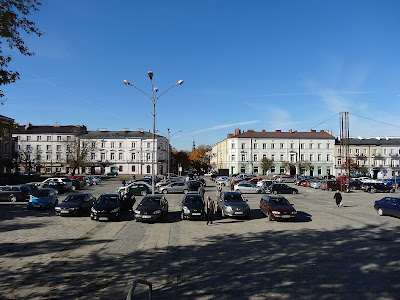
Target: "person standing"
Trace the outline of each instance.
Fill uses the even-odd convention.
[[[222,184],[217,184],[217,191],[216,196],[219,198],[222,192]]]
[[[207,226],[210,222],[212,225],[213,219],[213,215],[215,214],[216,210],[215,202],[212,200],[210,196],[207,196],[205,203],[205,210],[207,217]]]
[[[205,190],[203,184],[200,184],[200,186],[198,190],[198,192],[202,197],[204,199]]]
[[[335,199],[336,204],[338,207],[343,206],[342,201],[342,196],[339,191],[338,189],[336,192],[337,193],[335,193],[333,198]]]

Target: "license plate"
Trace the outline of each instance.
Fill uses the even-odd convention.
[[[200,213],[192,213],[193,216],[200,216],[202,214]]]
[[[61,213],[69,213],[69,211],[67,210],[61,210]]]
[[[98,217],[99,221],[108,221],[108,217],[99,217],[99,219]]]
[[[282,215],[282,218],[290,218],[290,215]]]
[[[143,215],[142,218],[147,218],[147,219],[152,217],[148,215]]]
[[[241,215],[244,213],[242,212],[236,212],[233,214]]]

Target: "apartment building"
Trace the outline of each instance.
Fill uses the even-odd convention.
[[[243,133],[240,129],[236,129],[234,134],[228,134],[227,139],[218,143],[213,146],[211,158],[211,162],[213,166],[219,165],[223,168],[229,169],[230,174],[243,173],[266,174],[262,169],[262,159],[265,157],[274,161],[274,167],[269,170],[269,175],[290,173],[292,175],[304,173],[312,176],[324,176],[328,174],[333,174],[334,159],[335,139],[329,132],[312,130],[309,132],[301,132],[290,130],[286,132],[279,130],[273,132],[248,130]],[[224,150],[224,145],[227,149],[227,159],[224,161],[218,153]],[[287,170],[283,167],[288,161],[291,165],[291,171]],[[300,167],[303,164],[307,162],[310,168],[305,170]]]
[[[7,174],[11,173],[11,169],[13,168],[13,160],[15,152],[15,145],[14,140],[12,136],[12,131],[14,128],[14,119],[4,116],[0,115],[0,175]]]

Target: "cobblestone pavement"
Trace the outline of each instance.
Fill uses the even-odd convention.
[[[299,212],[297,222],[271,222],[261,216],[259,208],[260,195],[245,195],[252,210],[250,220],[232,219],[221,219],[219,215],[214,223],[208,226],[202,221],[180,221],[179,214],[181,195],[166,195],[170,205],[170,213],[163,222],[151,224],[135,222],[130,214],[125,215],[121,222],[92,222],[89,217],[58,217],[52,212],[26,211],[24,203],[0,203],[0,296],[6,299],[125,299],[133,279],[144,279],[153,283],[154,299],[384,299],[397,299],[400,294],[400,269],[399,218],[380,217],[373,208],[374,201],[390,194],[369,194],[359,191],[343,195],[344,207],[339,208],[334,204],[333,193],[298,186],[300,194],[285,196]],[[121,182],[109,180],[99,186],[86,188],[96,197],[105,192],[115,192]],[[216,187],[208,180],[205,194],[215,198]],[[134,294],[139,298],[147,296],[145,287],[139,285]]]

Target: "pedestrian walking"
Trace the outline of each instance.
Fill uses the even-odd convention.
[[[211,198],[210,196],[207,196],[205,203],[205,210],[207,217],[207,226],[210,222],[212,225],[213,219],[213,215],[214,215],[216,211],[216,207],[215,203]]]
[[[219,198],[222,192],[222,184],[217,184],[217,193],[216,194],[217,198]]]
[[[133,181],[134,180],[136,179],[136,178],[134,173],[132,176]]]
[[[204,199],[205,190],[203,185],[202,183],[198,189],[198,192],[202,197]]]
[[[342,196],[339,191],[338,189],[336,192],[337,193],[335,193],[333,198],[335,199],[336,204],[338,207],[343,206],[342,201]]]
[[[126,181],[124,180],[122,180],[122,185],[125,186],[126,185]]]

